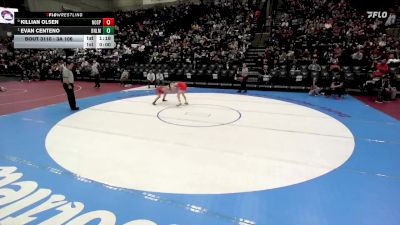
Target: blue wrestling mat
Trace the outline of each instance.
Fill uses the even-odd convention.
[[[76,125],[93,122],[92,128],[100,127],[112,118],[125,116],[129,110],[123,112],[116,106],[106,109],[104,103],[123,102],[127,108],[130,101],[150,108],[155,91],[141,90],[114,93],[78,100],[81,111],[74,113],[70,112],[66,103],[44,107],[0,117],[0,224],[35,224],[50,225],[65,224],[186,225],[324,225],[400,225],[400,122],[366,105],[350,96],[340,100],[322,97],[311,97],[304,93],[250,91],[246,94],[236,95],[235,90],[206,89],[190,88],[187,94],[191,107],[197,107],[196,111],[175,112],[176,97],[169,95],[167,104],[159,102],[153,116],[146,117],[162,129],[168,126],[172,133],[187,129],[180,137],[201,139],[202,144],[208,141],[218,144],[217,140],[203,139],[202,135],[195,135],[203,129],[218,129],[214,126],[198,127],[198,123],[217,124],[219,128],[233,133],[241,121],[245,121],[254,110],[247,107],[240,108],[240,101],[252,101],[257,105],[264,100],[269,101],[263,112],[273,105],[277,105],[277,110],[287,107],[301,107],[295,112],[286,109],[286,116],[300,120],[305,123],[299,128],[293,123],[271,121],[247,126],[246,131],[250,136],[253,131],[266,129],[270,132],[285,132],[286,137],[279,146],[289,146],[278,154],[297,150],[289,145],[296,134],[295,129],[311,126],[323,134],[312,133],[318,141],[321,135],[325,138],[323,122],[307,121],[306,113],[311,109],[315,117],[329,119],[348,131],[350,136],[345,137],[351,145],[343,160],[331,167],[315,167],[314,161],[306,161],[309,157],[318,160],[323,151],[342,151],[334,144],[340,142],[341,130],[332,142],[324,143],[303,159],[301,167],[309,162],[311,170],[293,172],[288,177],[299,180],[294,181],[270,179],[262,175],[270,173],[269,169],[276,171],[271,177],[287,176],[278,168],[277,161],[294,166],[292,162],[267,159],[257,164],[258,168],[248,168],[240,164],[228,165],[237,170],[255,171],[257,175],[241,184],[242,176],[238,176],[236,181],[228,169],[226,173],[232,185],[209,187],[182,181],[183,177],[168,178],[172,183],[163,182],[164,187],[150,182],[159,177],[151,176],[141,181],[140,188],[132,188],[136,180],[127,177],[131,172],[123,169],[117,174],[109,169],[118,165],[109,165],[112,159],[101,161],[86,154],[93,150],[95,155],[98,148],[90,150],[91,142],[99,142],[88,136],[59,135],[50,140],[49,132],[61,121],[72,115],[77,116],[93,106],[98,111],[102,110],[104,120],[91,121],[90,115]],[[125,141],[120,135],[114,139],[115,132],[105,128],[102,137],[111,137],[101,144],[110,158],[117,152],[112,146]],[[134,132],[141,125],[134,119],[143,118],[146,110],[129,114],[126,120],[127,125],[111,123]],[[221,103],[195,103],[196,98],[201,99],[202,94],[232,97]],[[149,170],[156,168],[160,153],[153,152],[146,163],[132,162],[132,168],[139,164]],[[247,143],[248,149],[243,149],[241,157],[235,150],[235,160],[250,159],[252,143]],[[261,115],[266,120],[272,116],[280,117],[283,112],[271,110]],[[116,185],[102,180],[114,176],[120,182]],[[202,174],[200,168],[193,176],[212,177],[212,173]],[[168,170],[168,166],[151,172],[165,174]],[[180,112],[179,117],[186,116],[197,119],[185,120],[173,116]],[[209,165],[204,161],[204,170],[211,170],[216,164]],[[320,143],[306,143],[304,151],[313,146]],[[317,162],[330,164],[330,156]],[[211,108],[222,104],[233,109]],[[87,175],[97,171],[99,179]],[[269,142],[254,138],[260,143],[269,146]],[[156,115],[169,119],[167,123],[160,120]],[[56,157],[68,159],[64,162],[55,161]],[[78,143],[89,143],[84,149]],[[229,162],[230,158],[223,155],[222,159]],[[85,154],[74,159],[69,156]],[[87,168],[85,163],[90,163],[94,167]],[[149,147],[143,154],[154,150]],[[322,171],[309,176],[315,170]],[[130,118],[135,121],[128,125]],[[143,133],[135,133],[136,138]],[[170,143],[160,143],[166,147]],[[175,179],[183,182],[175,184]],[[64,165],[76,165],[71,168]],[[213,177],[210,182],[219,179]],[[128,130],[126,136],[132,135]]]

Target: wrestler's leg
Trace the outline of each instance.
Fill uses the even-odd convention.
[[[155,105],[156,105],[157,100],[161,97],[161,94],[158,94],[158,95],[155,100],[154,100],[152,104]]]
[[[184,98],[186,106],[188,104],[187,99],[185,95],[185,92],[183,92],[181,93]]]
[[[177,96],[179,102],[180,103],[176,105],[178,106],[182,105],[181,102],[181,98],[180,97],[181,93],[182,92],[178,91]]]

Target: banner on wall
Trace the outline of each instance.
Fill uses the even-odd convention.
[[[150,5],[164,3],[168,3],[177,2],[177,0],[143,0],[143,5]]]
[[[15,14],[19,10],[16,8],[6,8],[0,7],[0,23],[5,24],[14,24]]]

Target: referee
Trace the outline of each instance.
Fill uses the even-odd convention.
[[[62,74],[63,80],[63,87],[67,95],[69,104],[72,111],[73,110],[79,110],[79,107],[76,106],[76,102],[74,92],[74,79],[73,72],[71,71],[74,65],[72,62],[68,61],[67,60],[66,66],[63,66]]]

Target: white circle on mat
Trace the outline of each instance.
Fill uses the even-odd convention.
[[[168,102],[160,102],[155,107],[151,103],[155,96],[143,96],[114,101],[94,106],[75,113],[58,122],[49,132],[46,139],[46,147],[49,154],[59,165],[72,172],[86,178],[117,187],[165,193],[200,194],[217,194],[256,191],[282,187],[299,183],[321,176],[341,166],[351,155],[355,146],[354,137],[347,127],[337,120],[317,110],[291,103],[272,99],[242,95],[211,93],[187,93],[188,100],[191,104],[175,108],[176,96],[168,96]],[[156,116],[167,107],[169,112],[163,117],[178,123],[193,124],[197,126],[181,126],[164,122]],[[239,119],[221,126],[199,127],[197,125],[223,124],[237,117],[236,111],[242,115]],[[221,109],[229,109],[226,117],[221,116]],[[217,108],[207,107],[207,105],[217,106]]]

